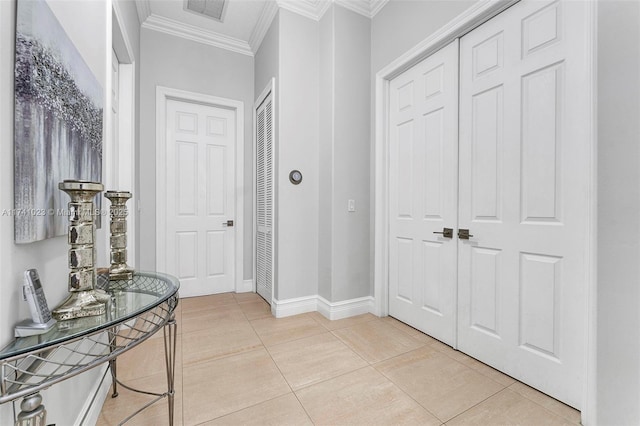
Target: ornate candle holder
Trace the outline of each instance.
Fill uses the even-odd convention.
[[[103,190],[103,185],[99,183],[75,180],[66,180],[58,184],[60,189],[70,195],[71,200],[68,204],[69,212],[69,221],[68,242],[71,247],[69,251],[69,266],[70,270],[68,286],[70,294],[66,300],[51,313],[57,320],[64,320],[105,314],[109,296],[103,291],[96,289],[96,276],[95,263],[96,257],[95,246],[95,225],[94,220],[96,213],[93,201],[95,195]]]
[[[128,212],[126,207],[126,203],[133,195],[127,191],[107,191],[104,196],[109,199],[111,203],[110,211],[111,219],[110,230],[111,234],[110,241],[110,257],[109,280],[131,280],[133,277],[133,271],[127,264],[127,218]]]

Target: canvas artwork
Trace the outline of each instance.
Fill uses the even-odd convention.
[[[64,30],[47,4],[44,0],[19,0],[17,7],[15,89],[15,179],[14,184],[15,214],[15,242],[28,243],[66,234],[68,222],[67,211],[68,195],[58,189],[58,183],[66,179],[77,179],[101,182],[102,175],[103,89]],[[101,199],[98,194],[95,207],[100,208]],[[99,226],[101,216],[97,215],[96,219]]]

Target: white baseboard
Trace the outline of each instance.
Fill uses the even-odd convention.
[[[333,320],[341,319],[366,313],[373,312],[374,308],[374,299],[370,296],[343,301],[335,302],[330,302],[318,295],[282,300],[274,300],[272,306],[272,312],[276,318],[280,318],[310,312],[319,312],[328,319]]]
[[[330,302],[318,295],[318,312],[322,313],[327,318],[331,320],[337,320],[367,313],[373,313],[374,309],[374,298],[370,296],[359,298],[336,302]]]
[[[112,375],[107,371],[103,380],[98,380],[92,388],[84,404],[79,416],[74,423],[75,426],[91,425],[97,424],[104,402],[110,392],[112,383]]]
[[[272,306],[272,312],[276,319],[309,312],[315,312],[317,309],[317,295],[283,300],[273,299]]]
[[[253,279],[244,279],[239,285],[236,289],[236,293],[240,293],[253,292],[255,291],[253,283]]]

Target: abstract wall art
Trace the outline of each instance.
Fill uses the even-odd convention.
[[[66,179],[75,179],[101,182],[102,175],[103,89],[68,36],[52,11],[44,0],[19,0],[17,13],[15,83],[14,193],[15,239],[16,243],[28,243],[67,234],[66,195],[58,189],[58,183]],[[101,198],[98,194],[96,207],[100,210]],[[97,214],[96,220],[100,221],[101,215]]]

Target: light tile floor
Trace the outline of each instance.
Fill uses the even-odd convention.
[[[368,314],[336,321],[329,321],[317,312],[280,319],[273,318],[268,305],[256,294],[220,294],[181,300],[175,313],[178,324],[175,421],[177,425],[400,425],[576,425],[581,421],[579,412],[390,317],[380,318]],[[118,376],[126,383],[134,387],[162,392],[166,387],[162,333],[118,358]],[[107,397],[97,425],[115,425],[152,398],[120,388],[118,398]],[[143,425],[167,424],[167,404],[162,400],[126,424]]]

